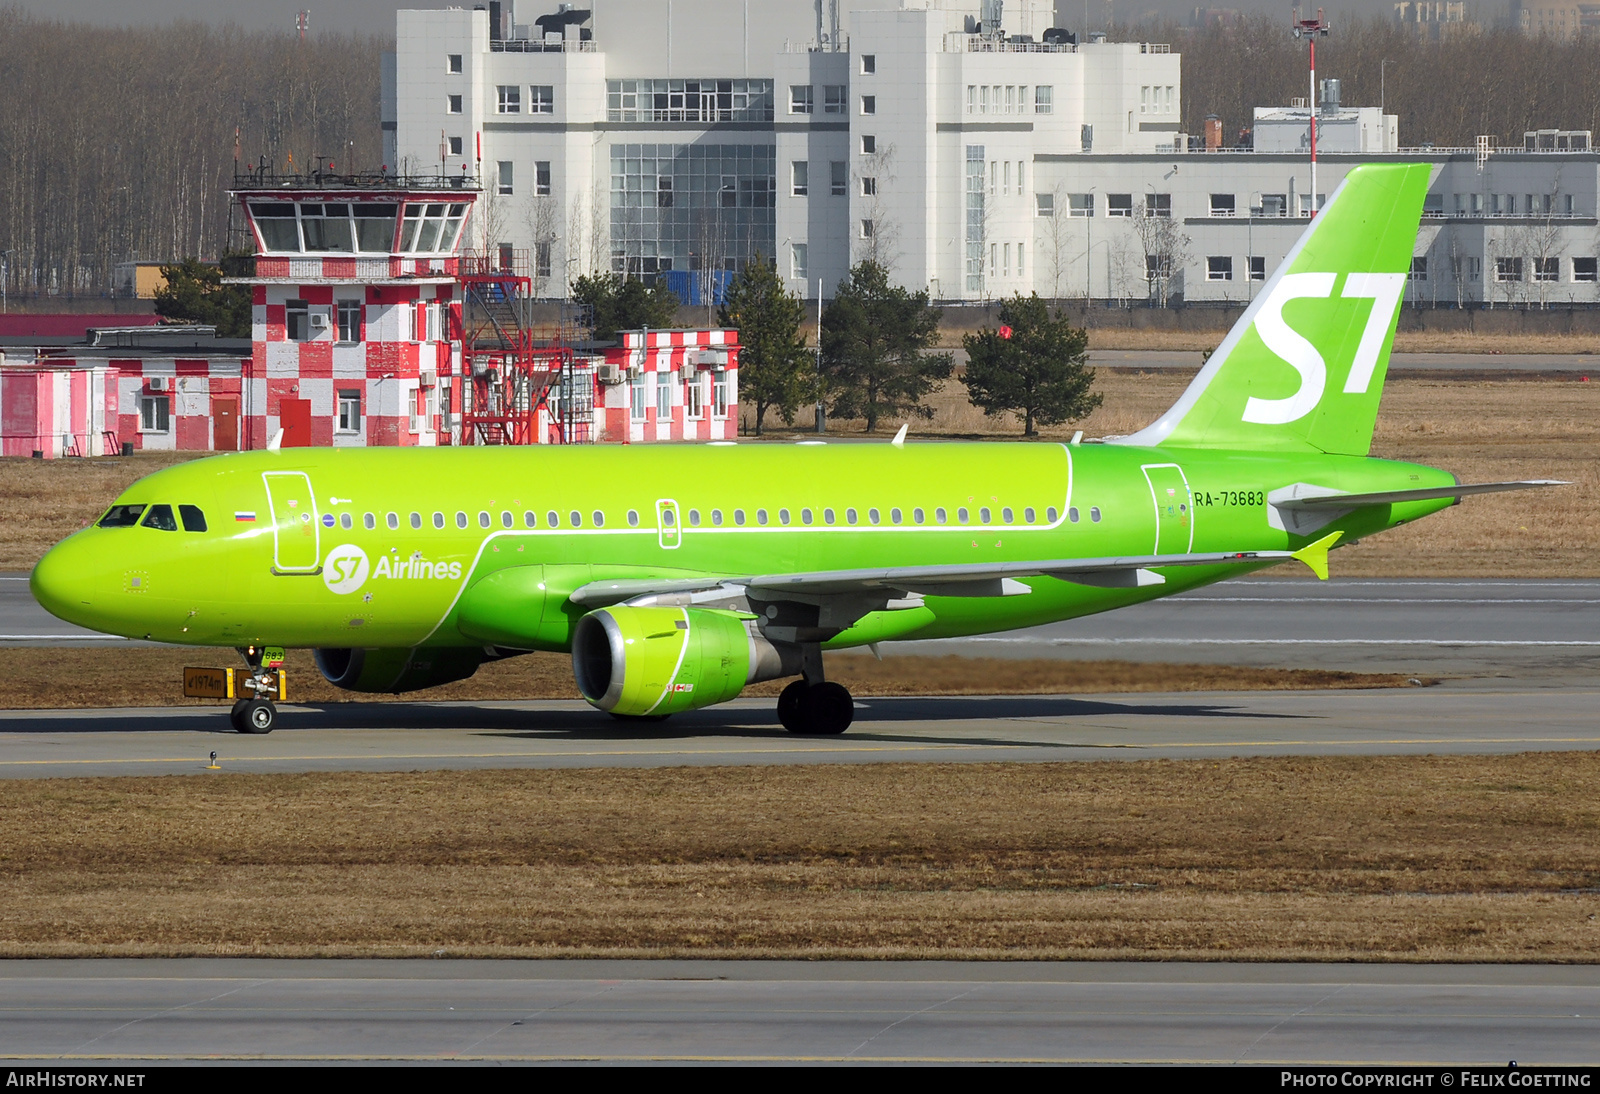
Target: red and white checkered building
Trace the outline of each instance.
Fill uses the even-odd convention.
[[[596,399],[596,415],[603,440],[641,442],[678,440],[697,441],[736,439],[738,431],[738,331],[730,329],[656,330],[622,332],[620,347],[603,349],[604,364],[599,371],[603,396]]]

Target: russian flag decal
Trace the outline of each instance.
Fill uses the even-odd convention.
[[[253,511],[236,511],[235,516],[236,521],[241,522],[256,522],[256,513]]]

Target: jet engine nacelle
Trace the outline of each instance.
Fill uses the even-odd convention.
[[[487,658],[482,648],[421,647],[412,649],[329,648],[315,650],[315,663],[329,683],[347,690],[371,693],[397,693],[438,686],[470,677]]]
[[[759,633],[753,620],[732,611],[683,607],[640,607],[623,605],[588,613],[577,622],[572,649],[574,672],[580,692],[593,706],[621,716],[660,716],[719,703],[736,697],[747,684],[796,673],[800,670],[799,649],[775,646]]]

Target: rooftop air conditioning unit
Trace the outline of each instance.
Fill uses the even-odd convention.
[[[148,385],[151,391],[165,391],[169,389],[169,378],[164,376],[156,376],[149,378]]]

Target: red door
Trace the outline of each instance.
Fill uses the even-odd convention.
[[[212,401],[213,441],[213,451],[238,451],[238,423],[239,401],[237,397],[215,397]]]
[[[303,399],[282,399],[279,404],[280,422],[284,434],[281,447],[308,447],[312,446],[311,425],[311,401]]]

